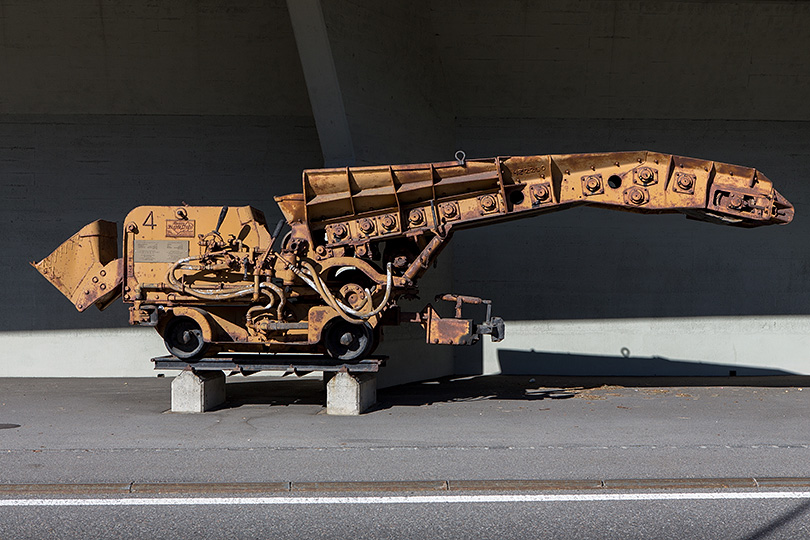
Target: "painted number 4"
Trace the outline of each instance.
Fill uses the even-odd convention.
[[[153,229],[157,226],[154,222],[154,218],[153,211],[150,211],[150,212],[146,219],[143,223],[143,226],[152,228]]]

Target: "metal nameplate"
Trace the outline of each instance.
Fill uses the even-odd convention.
[[[173,238],[195,238],[195,220],[184,220],[166,220],[166,236]]]
[[[134,263],[172,263],[189,256],[189,242],[185,240],[135,240],[134,245]]]

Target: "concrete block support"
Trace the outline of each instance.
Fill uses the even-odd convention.
[[[209,410],[225,401],[225,374],[220,371],[213,371],[196,373],[190,370],[185,370],[175,377],[171,384],[172,394],[171,400],[173,412],[184,412],[197,413]]]
[[[345,372],[338,372],[326,382],[327,404],[327,414],[334,415],[359,415],[376,403],[377,376],[372,373],[366,373],[353,375]]]

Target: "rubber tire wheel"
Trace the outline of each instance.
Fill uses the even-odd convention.
[[[208,347],[208,343],[204,341],[202,331],[198,323],[189,317],[176,317],[168,323],[163,336],[165,345],[170,353],[176,357],[184,360],[197,359],[203,356]]]
[[[353,324],[341,319],[336,319],[327,325],[324,331],[323,342],[330,357],[346,361],[363,359],[370,354],[376,346],[374,329],[367,323],[359,324]]]

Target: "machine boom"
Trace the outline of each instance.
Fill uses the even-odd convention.
[[[643,213],[680,213],[697,220],[743,227],[790,223],[794,209],[759,170],[733,165],[645,151],[637,152],[509,157],[468,160],[459,152],[455,161],[423,164],[305,170],[302,192],[275,198],[285,218],[271,233],[261,212],[251,207],[142,206],[125,217],[122,258],[118,258],[114,224],[100,221],[90,224],[34,266],[82,311],[92,304],[102,309],[120,295],[130,305],[130,324],[155,326],[173,355],[188,361],[222,352],[321,352],[346,361],[358,361],[371,353],[381,337],[381,326],[406,321],[423,325],[429,344],[473,344],[485,333],[497,341],[503,338],[503,320],[492,316],[490,300],[458,295],[440,295],[437,299],[456,303],[454,317],[441,317],[430,303],[420,313],[400,313],[396,301],[418,294],[417,283],[456,231],[586,205]],[[479,325],[461,315],[463,304],[486,304],[486,319]]]

